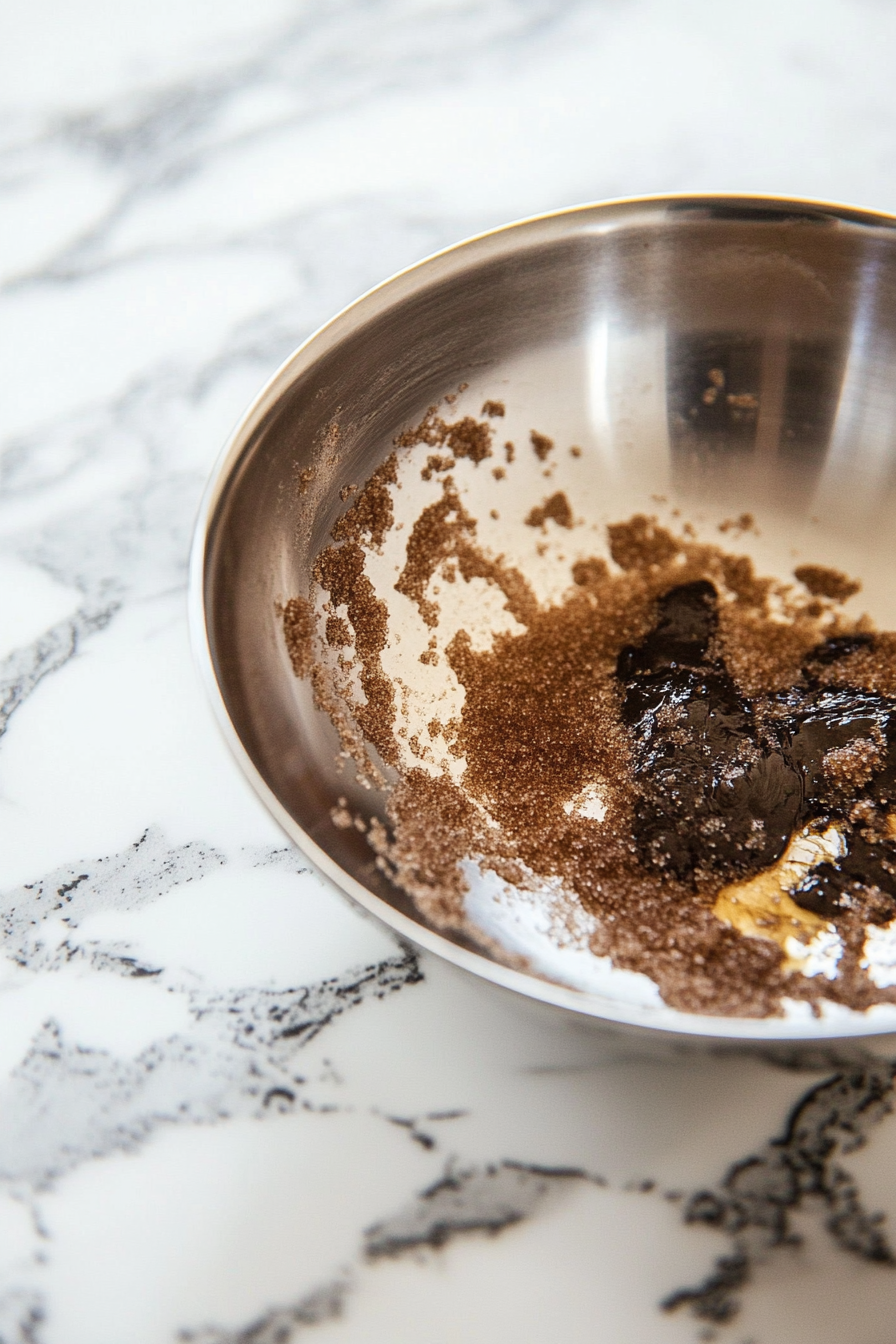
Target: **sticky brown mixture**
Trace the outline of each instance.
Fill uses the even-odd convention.
[[[417,766],[401,770],[388,800],[389,830],[374,822],[368,834],[379,864],[435,925],[465,930],[465,880],[458,860],[470,856],[517,887],[553,878],[597,919],[591,949],[620,967],[648,974],[668,1005],[692,1012],[757,1017],[781,1013],[781,998],[836,1001],[858,1009],[896,998],[896,989],[877,988],[861,965],[866,929],[896,919],[896,636],[872,631],[867,619],[848,620],[838,608],[859,586],[834,570],[803,565],[794,574],[810,595],[755,573],[752,560],[668,531],[652,516],[638,515],[607,527],[608,555],[576,560],[562,601],[540,607],[524,574],[484,550],[450,475],[438,500],[422,509],[410,532],[395,589],[413,602],[430,630],[440,623],[433,579],[482,578],[499,589],[523,633],[496,634],[487,650],[477,649],[462,629],[444,652],[466,695],[458,721],[430,720],[428,734],[466,764],[460,782]],[[391,524],[395,458],[387,460],[333,530],[335,541],[317,559],[314,577],[329,598],[325,640],[342,647],[354,642],[366,704],[354,703],[350,715],[387,764],[400,765],[394,728],[396,688],[381,669],[390,612],[364,572],[365,548],[380,545]],[[422,424],[396,439],[397,447],[440,446],[477,463],[490,452],[489,426],[466,417],[449,425],[431,407]],[[835,930],[843,945],[835,975],[801,974],[793,953],[824,928]],[[307,675],[311,606],[294,598],[281,610],[286,640],[297,675]],[[568,498],[559,491],[524,517],[529,526],[575,526]],[[569,804],[596,788],[604,809],[599,820]],[[532,431],[532,446],[543,461],[554,442]],[[415,735],[408,744],[416,760],[436,759]],[[418,661],[437,665],[435,637]]]

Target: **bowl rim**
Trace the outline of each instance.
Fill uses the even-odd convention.
[[[616,1001],[506,966],[459,945],[396,909],[343,869],[291,815],[257,769],[231,720],[214,667],[206,606],[206,565],[209,537],[217,508],[257,428],[287,388],[339,342],[343,334],[432,280],[460,255],[486,257],[496,245],[514,233],[525,246],[524,232],[529,230],[533,241],[573,234],[565,228],[576,215],[600,224],[602,233],[631,222],[638,213],[654,216],[675,207],[741,206],[745,209],[826,218],[832,222],[896,229],[896,215],[823,199],[736,192],[680,192],[609,198],[531,215],[482,231],[434,252],[387,277],[350,302],[309,335],[279,366],[251,401],[222,448],[205,485],[197,513],[189,559],[188,622],[193,658],[220,732],[257,796],[315,869],[345,897],[408,942],[489,983],[599,1023],[712,1043],[823,1042],[881,1036],[896,1032],[896,1021],[861,1020],[857,1014],[799,1018],[737,1018],[694,1014],[667,1007],[648,1007]]]

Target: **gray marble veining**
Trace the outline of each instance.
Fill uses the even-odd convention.
[[[189,661],[183,599],[190,529],[205,475],[242,408],[283,357],[319,323],[388,273],[471,232],[526,213],[624,192],[702,189],[780,190],[893,209],[895,13],[874,0],[665,6],[658,0],[361,0],[116,6],[41,2],[6,15],[0,56],[0,743],[0,1339],[5,1344],[282,1344],[295,1338],[350,1341],[691,1341],[710,1331],[731,1344],[887,1339],[895,1300],[892,1064],[785,1070],[761,1059],[637,1061],[500,1010],[484,1018],[476,991],[371,927],[307,870],[245,787],[217,737]]]

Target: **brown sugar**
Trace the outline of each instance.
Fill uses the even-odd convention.
[[[392,500],[388,486],[397,482],[397,462],[394,452],[376,469],[350,509],[346,511],[333,527],[331,534],[335,541],[359,541],[366,536],[372,546],[381,546],[394,520]]]
[[[465,417],[448,428],[446,443],[456,457],[470,459],[477,464],[491,455],[491,431],[488,427],[470,417]]]
[[[664,565],[680,552],[680,546],[668,531],[658,525],[655,518],[639,514],[625,522],[608,526],[608,533],[610,553],[614,561],[624,570],[630,571],[644,567]]]
[[[751,513],[745,512],[734,518],[725,519],[718,526],[718,530],[723,533],[733,532],[736,536],[744,533],[755,529],[755,521],[754,517]]]
[[[882,764],[881,745],[873,741],[859,738],[841,747],[832,749],[825,755],[823,763],[824,773],[841,792],[854,794],[870,782],[874,773]]]
[[[328,646],[339,648],[349,646],[353,642],[350,628],[347,622],[343,618],[330,615],[326,618],[325,635]]]
[[[426,624],[434,628],[438,623],[438,606],[426,596],[427,586],[440,564],[451,556],[456,556],[463,536],[472,533],[476,522],[465,512],[450,477],[443,482],[443,494],[441,499],[423,510],[414,525],[407,546],[405,566],[395,586],[396,590],[416,603]]]
[[[794,569],[794,577],[806,587],[811,594],[838,602],[843,602],[861,590],[861,582],[851,579],[840,571],[817,565],[804,565]]]
[[[338,735],[341,751],[337,761],[337,768],[341,769],[345,759],[354,762],[359,784],[366,788],[385,788],[385,778],[366,751],[363,736],[352,713],[347,708],[335,685],[329,669],[323,663],[315,662],[312,668],[310,676],[315,706],[329,717]]]
[[[504,402],[496,400],[486,400],[483,405],[481,413],[492,418],[505,416],[505,406]]]
[[[554,441],[550,438],[534,430],[530,431],[530,439],[532,446],[537,458],[541,461],[545,461],[548,455],[554,447]]]
[[[421,479],[429,481],[434,474],[442,473],[451,469],[456,465],[455,459],[449,456],[429,455],[427,458],[427,465],[420,471]]]
[[[316,620],[314,610],[309,600],[302,597],[292,597],[280,609],[286,647],[296,676],[302,678],[310,677],[314,664],[314,640],[316,632]]]
[[[572,510],[566,495],[562,492],[557,492],[544,501],[542,505],[533,508],[525,519],[526,525],[544,530],[545,524],[548,519],[553,520],[558,526],[568,529],[573,528],[574,520]]]
[[[443,483],[443,498],[424,509],[415,523],[407,544],[406,564],[395,585],[397,591],[415,602],[424,621],[432,628],[438,625],[439,615],[438,605],[426,595],[428,584],[440,565],[450,558],[455,559],[461,575],[466,581],[479,576],[503,590],[509,611],[520,620],[536,606],[535,599],[527,582],[517,570],[483,554],[472,542],[476,524],[463,507],[449,476]]]
[[[896,633],[883,631],[868,635],[861,621],[856,623],[856,628],[866,636],[835,665],[818,667],[815,674],[820,682],[825,685],[847,684],[888,696],[896,696]]]
[[[361,664],[360,683],[366,697],[366,704],[356,707],[355,718],[365,737],[378,751],[384,761],[393,765],[397,759],[397,750],[392,731],[395,709],[394,689],[390,680],[383,672],[380,657],[388,638],[388,613],[385,603],[378,598],[370,580],[364,572],[364,554],[357,542],[348,542],[340,547],[329,547],[320,554],[314,566],[314,578],[329,595],[334,606],[346,605],[348,618],[354,634],[356,652]]]
[[[396,447],[411,447],[419,443],[435,447],[447,448],[455,458],[468,458],[477,464],[492,454],[492,429],[488,424],[468,416],[449,424],[437,414],[438,406],[431,406],[422,420],[417,426],[398,435],[394,440]]]
[[[608,565],[602,558],[591,557],[574,563],[572,567],[572,576],[575,583],[583,587],[595,587],[607,581],[610,576]]]
[[[390,643],[390,600],[379,595],[364,567],[394,524],[395,455],[368,482],[315,562],[314,579],[330,598],[325,620],[306,599],[295,598],[282,609],[284,636],[297,675],[313,675],[317,700],[334,718],[345,753],[360,761],[353,723],[399,776],[386,797],[387,827],[374,818],[368,832],[379,865],[434,925],[472,939],[508,964],[515,959],[467,920],[465,858],[517,888],[558,890],[593,918],[590,948],[615,966],[648,975],[669,1006],[696,1013],[762,1017],[783,1012],[781,999],[830,1000],[858,1009],[896,999],[896,988],[877,988],[861,964],[867,924],[896,918],[896,895],[826,860],[809,871],[808,894],[781,889],[808,929],[835,927],[843,949],[835,976],[799,974],[782,938],[763,935],[762,922],[725,916],[758,869],[767,886],[773,872],[775,787],[764,785],[770,761],[793,772],[810,747],[789,748],[800,733],[823,733],[811,775],[815,812],[787,823],[787,844],[807,825],[814,844],[825,825],[849,836],[851,863],[890,864],[891,814],[887,727],[891,710],[896,733],[896,636],[845,618],[839,606],[859,585],[836,571],[808,565],[794,571],[806,592],[756,573],[751,559],[698,541],[688,524],[676,536],[645,513],[612,523],[606,529],[607,553],[571,560],[568,587],[542,605],[524,572],[484,548],[456,480],[443,478],[440,498],[421,506],[408,532],[395,590],[412,603],[428,632],[440,628],[439,586],[481,579],[500,590],[517,624],[512,633],[496,631],[485,648],[462,628],[440,645],[436,633],[414,660],[455,678],[464,695],[449,721],[437,698],[415,726],[395,726],[408,686],[384,673],[382,655]],[[772,810],[743,844],[735,838],[742,817],[705,810],[700,761],[712,744],[695,725],[724,712],[732,743],[719,758],[719,777]],[[490,427],[467,416],[449,426],[432,407],[420,425],[397,437],[396,446],[447,448],[452,458],[429,455],[424,480],[465,456],[474,466],[491,452]],[[353,646],[364,703],[336,696],[313,655],[316,620],[330,648]],[[517,516],[528,527],[575,526],[569,497],[560,490]],[[665,825],[663,771],[682,776],[686,825]],[[674,598],[706,622],[699,649],[669,604]],[[720,527],[736,535],[756,527],[746,513]],[[532,431],[532,449],[544,462],[554,442]],[[648,713],[637,707],[670,688]],[[831,728],[841,691],[846,708]],[[644,766],[653,751],[663,766]],[[597,796],[600,814],[583,804]],[[827,914],[809,914],[825,899]]]

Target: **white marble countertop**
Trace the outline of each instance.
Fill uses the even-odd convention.
[[[653,1343],[716,1337],[731,1344],[891,1344],[896,1293],[896,1124],[889,1117],[893,1069],[886,1059],[847,1069],[788,1070],[757,1057],[645,1061],[610,1052],[595,1036],[538,1024],[427,958],[418,959],[353,912],[308,870],[255,799],[219,738],[190,660],[183,596],[189,535],[203,481],[242,407],[293,346],[342,305],[397,268],[479,229],[543,209],[619,194],[696,189],[784,191],[896,210],[896,7],[881,0],[740,0],[305,0],[35,0],[0,13],[0,938],[0,1341],[4,1344],[283,1344],[301,1337],[327,1344]]]

